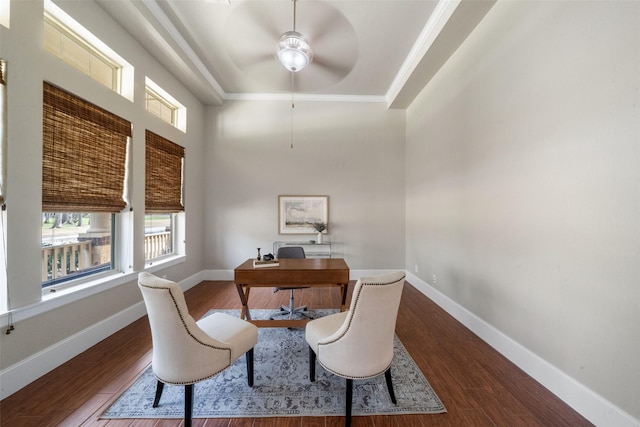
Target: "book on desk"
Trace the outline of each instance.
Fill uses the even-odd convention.
[[[267,261],[261,260],[253,260],[253,267],[256,268],[275,267],[279,266],[279,264],[278,260],[271,260]]]

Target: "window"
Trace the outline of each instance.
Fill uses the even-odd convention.
[[[10,28],[10,0],[0,0],[0,25],[2,25],[6,27],[6,28]]]
[[[115,215],[127,206],[124,197],[126,160],[131,131],[131,123],[80,98],[45,82],[43,89],[43,151],[42,196],[43,215],[42,228],[42,282],[44,287],[65,283],[72,279],[114,269],[115,231]]]
[[[119,92],[120,72],[120,67],[113,61],[109,59],[93,48],[90,44],[73,33],[62,24],[50,15],[46,14],[44,22],[44,49],[63,60],[70,65],[97,81],[116,92]]]
[[[152,114],[158,117],[167,123],[185,132],[186,130],[186,108],[182,105],[158,85],[148,78],[146,78],[146,110]]]
[[[175,215],[172,213],[155,213],[153,214],[145,214],[145,261],[154,259],[169,255],[174,253],[174,244],[173,246],[174,236],[173,231],[175,228]]]
[[[175,214],[184,210],[182,196],[183,179],[184,148],[148,130],[145,135],[146,139],[145,192],[145,260],[155,259],[175,252],[174,244],[175,238]]]
[[[71,280],[114,269],[114,247],[112,240],[114,234],[115,214],[103,213],[44,212],[42,226],[42,284],[44,288],[67,283]]]
[[[78,23],[50,0],[45,0],[43,41],[44,49],[78,70],[133,102],[134,70],[132,66],[104,43]]]
[[[172,125],[176,125],[177,107],[173,106],[154,91],[147,87],[146,90],[146,110]]]

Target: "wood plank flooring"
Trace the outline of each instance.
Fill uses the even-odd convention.
[[[353,417],[353,427],[450,426],[503,426],[514,427],[591,426],[589,422],[481,340],[410,285],[406,283],[397,322],[397,334],[447,408],[448,413],[433,415],[360,416]],[[147,318],[143,317],[36,381],[0,402],[0,425],[9,427],[88,426],[125,427],[181,427],[183,420],[100,420],[100,413],[149,365],[151,358],[151,339]],[[240,308],[239,299],[233,282],[212,281],[201,283],[185,293],[192,317],[198,319],[212,308]],[[194,419],[194,427],[331,427],[344,425],[344,417],[284,417],[276,418]],[[312,308],[339,307],[338,290],[323,288],[296,291],[296,305],[307,305]],[[269,308],[288,303],[288,292],[273,293],[271,289],[253,289],[249,306],[256,308]]]

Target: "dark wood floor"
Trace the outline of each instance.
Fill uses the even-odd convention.
[[[495,351],[414,288],[406,284],[397,322],[397,334],[446,406],[448,413],[435,415],[411,415],[354,417],[352,426],[506,426],[510,427],[525,426],[587,426],[591,424],[518,368]],[[4,400],[0,404],[0,425],[13,427],[30,426],[105,426],[110,427],[133,426],[182,427],[182,420],[100,420],[100,413],[149,365],[151,358],[151,341],[147,318],[144,317],[115,334]],[[239,308],[239,299],[232,282],[203,282],[185,293],[192,316],[198,319],[211,308]],[[291,427],[343,426],[344,417],[282,417],[284,418],[194,419],[194,426],[202,427],[275,426]],[[297,303],[315,307],[338,307],[338,290],[325,288],[297,291]],[[287,300],[287,292],[272,293],[271,289],[253,289],[251,296],[251,306],[258,308],[276,307]]]

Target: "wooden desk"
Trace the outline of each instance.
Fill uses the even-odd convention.
[[[248,304],[251,287],[276,287],[281,286],[301,288],[308,287],[339,287],[341,291],[341,311],[345,310],[346,299],[349,281],[349,268],[344,260],[340,258],[326,259],[316,259],[307,258],[303,259],[280,259],[278,267],[271,267],[253,268],[253,258],[246,261],[234,269],[234,280],[242,305],[241,318],[245,319],[260,327],[303,327],[309,319],[289,320],[252,320]]]

